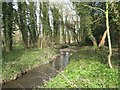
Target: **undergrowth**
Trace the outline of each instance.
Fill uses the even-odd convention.
[[[82,48],[77,52],[73,54],[70,60],[70,64],[67,66],[65,70],[59,73],[56,77],[49,81],[50,82],[45,83],[44,87],[47,88],[118,88],[118,79],[119,81],[118,74],[118,62],[117,58],[113,56],[112,59],[113,69],[110,69],[107,64],[107,53],[108,53],[106,49],[105,50],[95,49],[89,47],[87,48]]]
[[[3,52],[3,56],[2,67],[2,79],[6,81],[8,81],[14,79],[14,78],[16,74],[21,72],[21,70],[28,70],[38,66],[41,64],[43,64],[47,62],[49,62],[47,61],[51,59],[49,58],[52,58],[57,52],[56,50],[48,48],[39,49],[39,48],[26,49],[22,48],[17,48],[13,51],[8,53]]]

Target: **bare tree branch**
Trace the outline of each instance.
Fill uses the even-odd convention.
[[[105,15],[105,10],[102,9],[98,7],[93,7],[89,5],[85,4],[82,4],[83,6],[88,7],[95,10],[99,10],[103,12]]]

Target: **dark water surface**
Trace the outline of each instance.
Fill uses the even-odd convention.
[[[54,77],[68,65],[70,56],[72,53],[65,51],[61,51],[63,52],[59,52],[61,53],[59,57],[58,55],[55,60],[49,62],[49,63],[42,65],[40,65],[40,66],[33,69],[29,71],[25,74],[21,76],[21,77],[16,80],[10,81],[6,83],[3,85],[3,89],[6,88],[31,88],[35,87],[39,85],[43,85],[45,81],[47,81]]]

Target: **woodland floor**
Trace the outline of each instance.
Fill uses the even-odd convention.
[[[6,81],[4,82],[9,81],[15,79],[18,77],[20,77],[22,73],[24,73],[29,70],[47,62],[51,59],[55,57],[54,56],[58,53],[57,50],[48,48],[39,49],[39,48],[26,49],[22,47],[18,46],[19,47],[15,47],[14,51],[8,53],[4,52],[3,53],[2,69],[2,74],[3,78],[2,76],[3,81]]]
[[[45,84],[44,87],[47,88],[69,88],[73,87],[82,88],[117,88],[118,86],[118,79],[119,81],[118,74],[118,58],[117,53],[113,52],[112,61],[113,69],[110,69],[107,64],[107,57],[108,53],[106,49],[107,48],[103,48],[95,49],[91,47],[83,47],[71,56],[70,60],[70,64],[66,67],[64,71],[63,71],[50,81]]]
[[[112,60],[113,69],[110,69],[107,64],[107,60],[108,50],[107,48],[98,48],[96,49],[92,47],[88,46],[81,47],[77,49],[79,50],[73,54],[70,58],[70,64],[61,72],[54,78],[50,81],[49,81],[43,86],[41,87],[48,88],[69,88],[73,87],[82,88],[114,88],[118,87],[118,65],[119,61],[118,60],[118,56],[117,49],[113,49],[113,53]],[[39,48],[25,49],[20,47],[16,47],[15,50],[9,53],[7,53],[3,52],[3,55],[4,59],[2,63],[2,72],[3,80],[7,81],[12,80],[16,78],[18,74],[36,67],[40,65],[41,64],[43,64],[52,58],[57,54],[58,54],[58,50],[57,49],[49,48],[37,49]]]

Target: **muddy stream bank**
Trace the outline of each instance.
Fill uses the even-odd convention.
[[[50,60],[49,63],[41,65],[40,66],[33,69],[29,71],[28,72],[17,79],[12,81],[6,82],[6,83],[2,85],[3,90],[6,88],[31,88],[39,86],[44,85],[44,82],[49,80],[54,77],[61,71],[69,64],[69,60],[71,55],[73,52],[70,52],[72,51],[62,49],[61,51],[60,49],[60,55],[55,58],[54,60]]]

